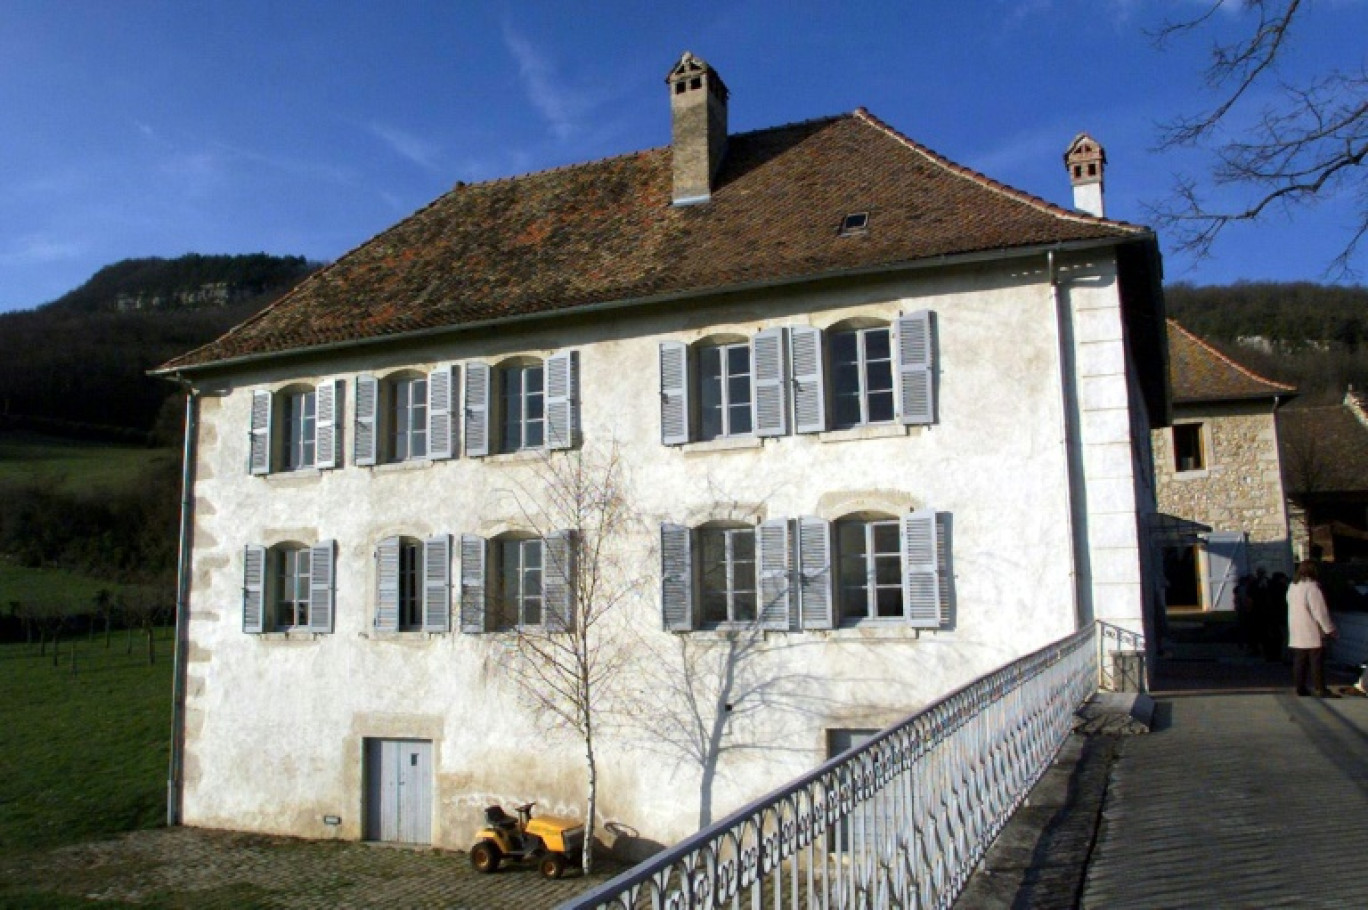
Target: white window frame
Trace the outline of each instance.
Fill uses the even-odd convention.
[[[700,623],[703,628],[750,624],[757,621],[759,606],[759,570],[758,547],[754,526],[703,526],[695,532],[698,540],[699,602]],[[714,554],[709,553],[709,540],[720,540],[721,550],[719,565],[724,585],[719,589],[710,589],[709,580]],[[736,555],[736,539],[743,536],[750,538],[750,560],[738,559]],[[722,596],[725,616],[709,615],[709,595]],[[739,615],[739,598],[749,594],[749,616]]]
[[[833,523],[836,565],[835,578],[838,624],[846,625],[867,622],[902,622],[906,613],[903,588],[904,571],[902,550],[899,540],[899,520],[895,518],[846,518]],[[847,562],[856,561],[860,561],[864,583],[860,588],[864,591],[862,611],[856,612],[849,593],[853,589],[845,584]],[[844,529],[858,526],[861,531],[861,551],[859,556],[848,552],[842,545],[845,541]],[[897,611],[885,614],[879,610],[879,594],[888,590],[897,594]],[[897,578],[892,581],[878,582],[878,570],[881,563],[896,566]],[[881,530],[892,534],[892,549],[879,550],[876,546],[876,538]]]
[[[829,333],[832,421],[833,429],[841,429],[892,424],[897,421],[897,359],[894,347],[895,340],[893,328],[887,325],[835,330]],[[848,365],[854,366],[857,379],[857,387],[853,396],[841,396],[836,376],[841,365],[835,358],[835,348],[840,338],[854,337],[856,361]],[[873,364],[885,364],[888,374],[888,388],[875,392],[870,390],[870,371]],[[885,358],[871,359],[868,352],[868,340],[875,333],[882,333],[886,338],[887,354]],[[859,417],[853,421],[842,421],[839,416],[841,400],[853,397],[859,404]],[[888,417],[876,419],[870,418],[871,398],[875,394],[888,397]]]
[[[429,377],[425,375],[402,374],[387,378],[384,384],[385,410],[388,425],[386,435],[387,460],[392,463],[424,460],[428,458],[428,404]]]
[[[286,389],[280,395],[282,437],[281,442],[281,470],[287,472],[311,469],[317,465],[317,389],[310,387]]]
[[[546,363],[540,361],[508,364],[498,368],[498,452],[505,453],[542,450],[546,447],[548,426],[547,421],[547,376]],[[534,372],[540,377],[539,387],[529,391],[528,380]],[[540,402],[540,415],[530,413],[529,403],[534,400]],[[540,438],[534,443],[529,441],[530,431],[535,426]]]
[[[540,629],[545,625],[546,613],[545,580],[546,548],[542,538],[495,538],[496,606],[497,628],[501,630]],[[536,620],[528,620],[529,605],[536,605]],[[536,553],[535,565],[531,565],[528,556],[534,548]]]
[[[310,547],[301,545],[281,545],[270,549],[271,567],[271,593],[270,610],[272,630],[281,632],[309,630],[310,626],[312,565],[312,551]],[[288,609],[290,614],[288,622],[283,620],[283,613]]]
[[[754,372],[751,342],[743,341],[702,344],[697,349],[698,363],[699,441],[727,438],[750,437],[754,433]],[[711,381],[718,385],[717,404],[717,426],[710,429],[706,390]],[[731,368],[731,355],[734,350],[745,354],[746,368],[744,373],[732,373]],[[732,380],[745,379],[746,397],[745,402],[735,402],[732,397]],[[734,410],[741,408],[746,426],[743,430],[734,427]],[[709,368],[709,360],[714,354],[717,360],[717,369],[714,374]]]

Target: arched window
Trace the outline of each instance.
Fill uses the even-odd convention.
[[[739,524],[709,524],[698,529],[696,535],[699,549],[701,622],[705,627],[731,623],[754,622],[757,616],[757,577],[755,527]]]
[[[533,537],[502,537],[494,540],[495,577],[496,581],[494,601],[497,628],[506,629],[542,626],[544,613],[543,570],[543,540]]]
[[[841,621],[850,622],[865,619],[891,619],[903,617],[905,613],[903,595],[903,552],[898,519],[890,515],[862,514],[836,521],[835,547],[837,566],[837,599]]]
[[[277,417],[281,430],[279,437],[281,470],[294,471],[315,467],[316,459],[317,393],[312,386],[292,386],[276,394]]]
[[[312,632],[331,632],[333,626],[335,541],[327,540],[311,545],[284,541],[269,547],[253,544],[245,547],[243,582],[243,630],[252,633],[304,630]]]
[[[499,452],[511,452],[543,448],[546,439],[545,372],[542,361],[535,359],[528,359],[508,363],[498,368],[499,406],[500,421]]]
[[[280,631],[309,628],[309,618],[311,583],[311,552],[308,547],[298,544],[284,544],[271,548],[273,590],[274,628]]]
[[[374,626],[381,631],[412,631],[445,632],[449,629],[451,594],[451,537],[447,534],[439,534],[424,540],[408,537],[390,537],[380,541],[376,551],[377,567],[377,593]]]
[[[400,462],[426,458],[428,453],[428,380],[425,374],[405,372],[385,378],[382,384],[382,393],[384,397],[385,461]]]
[[[720,340],[702,343],[696,349],[699,366],[699,440],[751,435],[753,422],[752,407],[752,370],[751,347],[749,341],[741,340]]]
[[[834,427],[838,429],[893,421],[895,416],[894,362],[891,329],[886,322],[875,325],[838,327],[831,330],[829,336],[833,418]]]

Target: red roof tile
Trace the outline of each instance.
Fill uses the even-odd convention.
[[[1264,378],[1226,355],[1173,320],[1168,319],[1169,369],[1172,401],[1178,403],[1241,400],[1257,398],[1288,397],[1296,392],[1295,387]]]

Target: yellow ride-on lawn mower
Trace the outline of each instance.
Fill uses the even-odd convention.
[[[543,876],[549,879],[561,878],[572,856],[578,861],[583,847],[584,830],[580,821],[547,816],[532,818],[533,802],[516,807],[517,817],[509,816],[498,804],[485,809],[486,826],[478,832],[470,856],[473,867],[481,873],[495,873],[503,860],[517,861],[534,860]]]

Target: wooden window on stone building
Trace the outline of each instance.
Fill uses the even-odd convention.
[[[1203,423],[1188,423],[1186,424],[1175,424],[1172,428],[1172,432],[1176,471],[1184,472],[1205,470],[1207,466],[1203,438]]]

